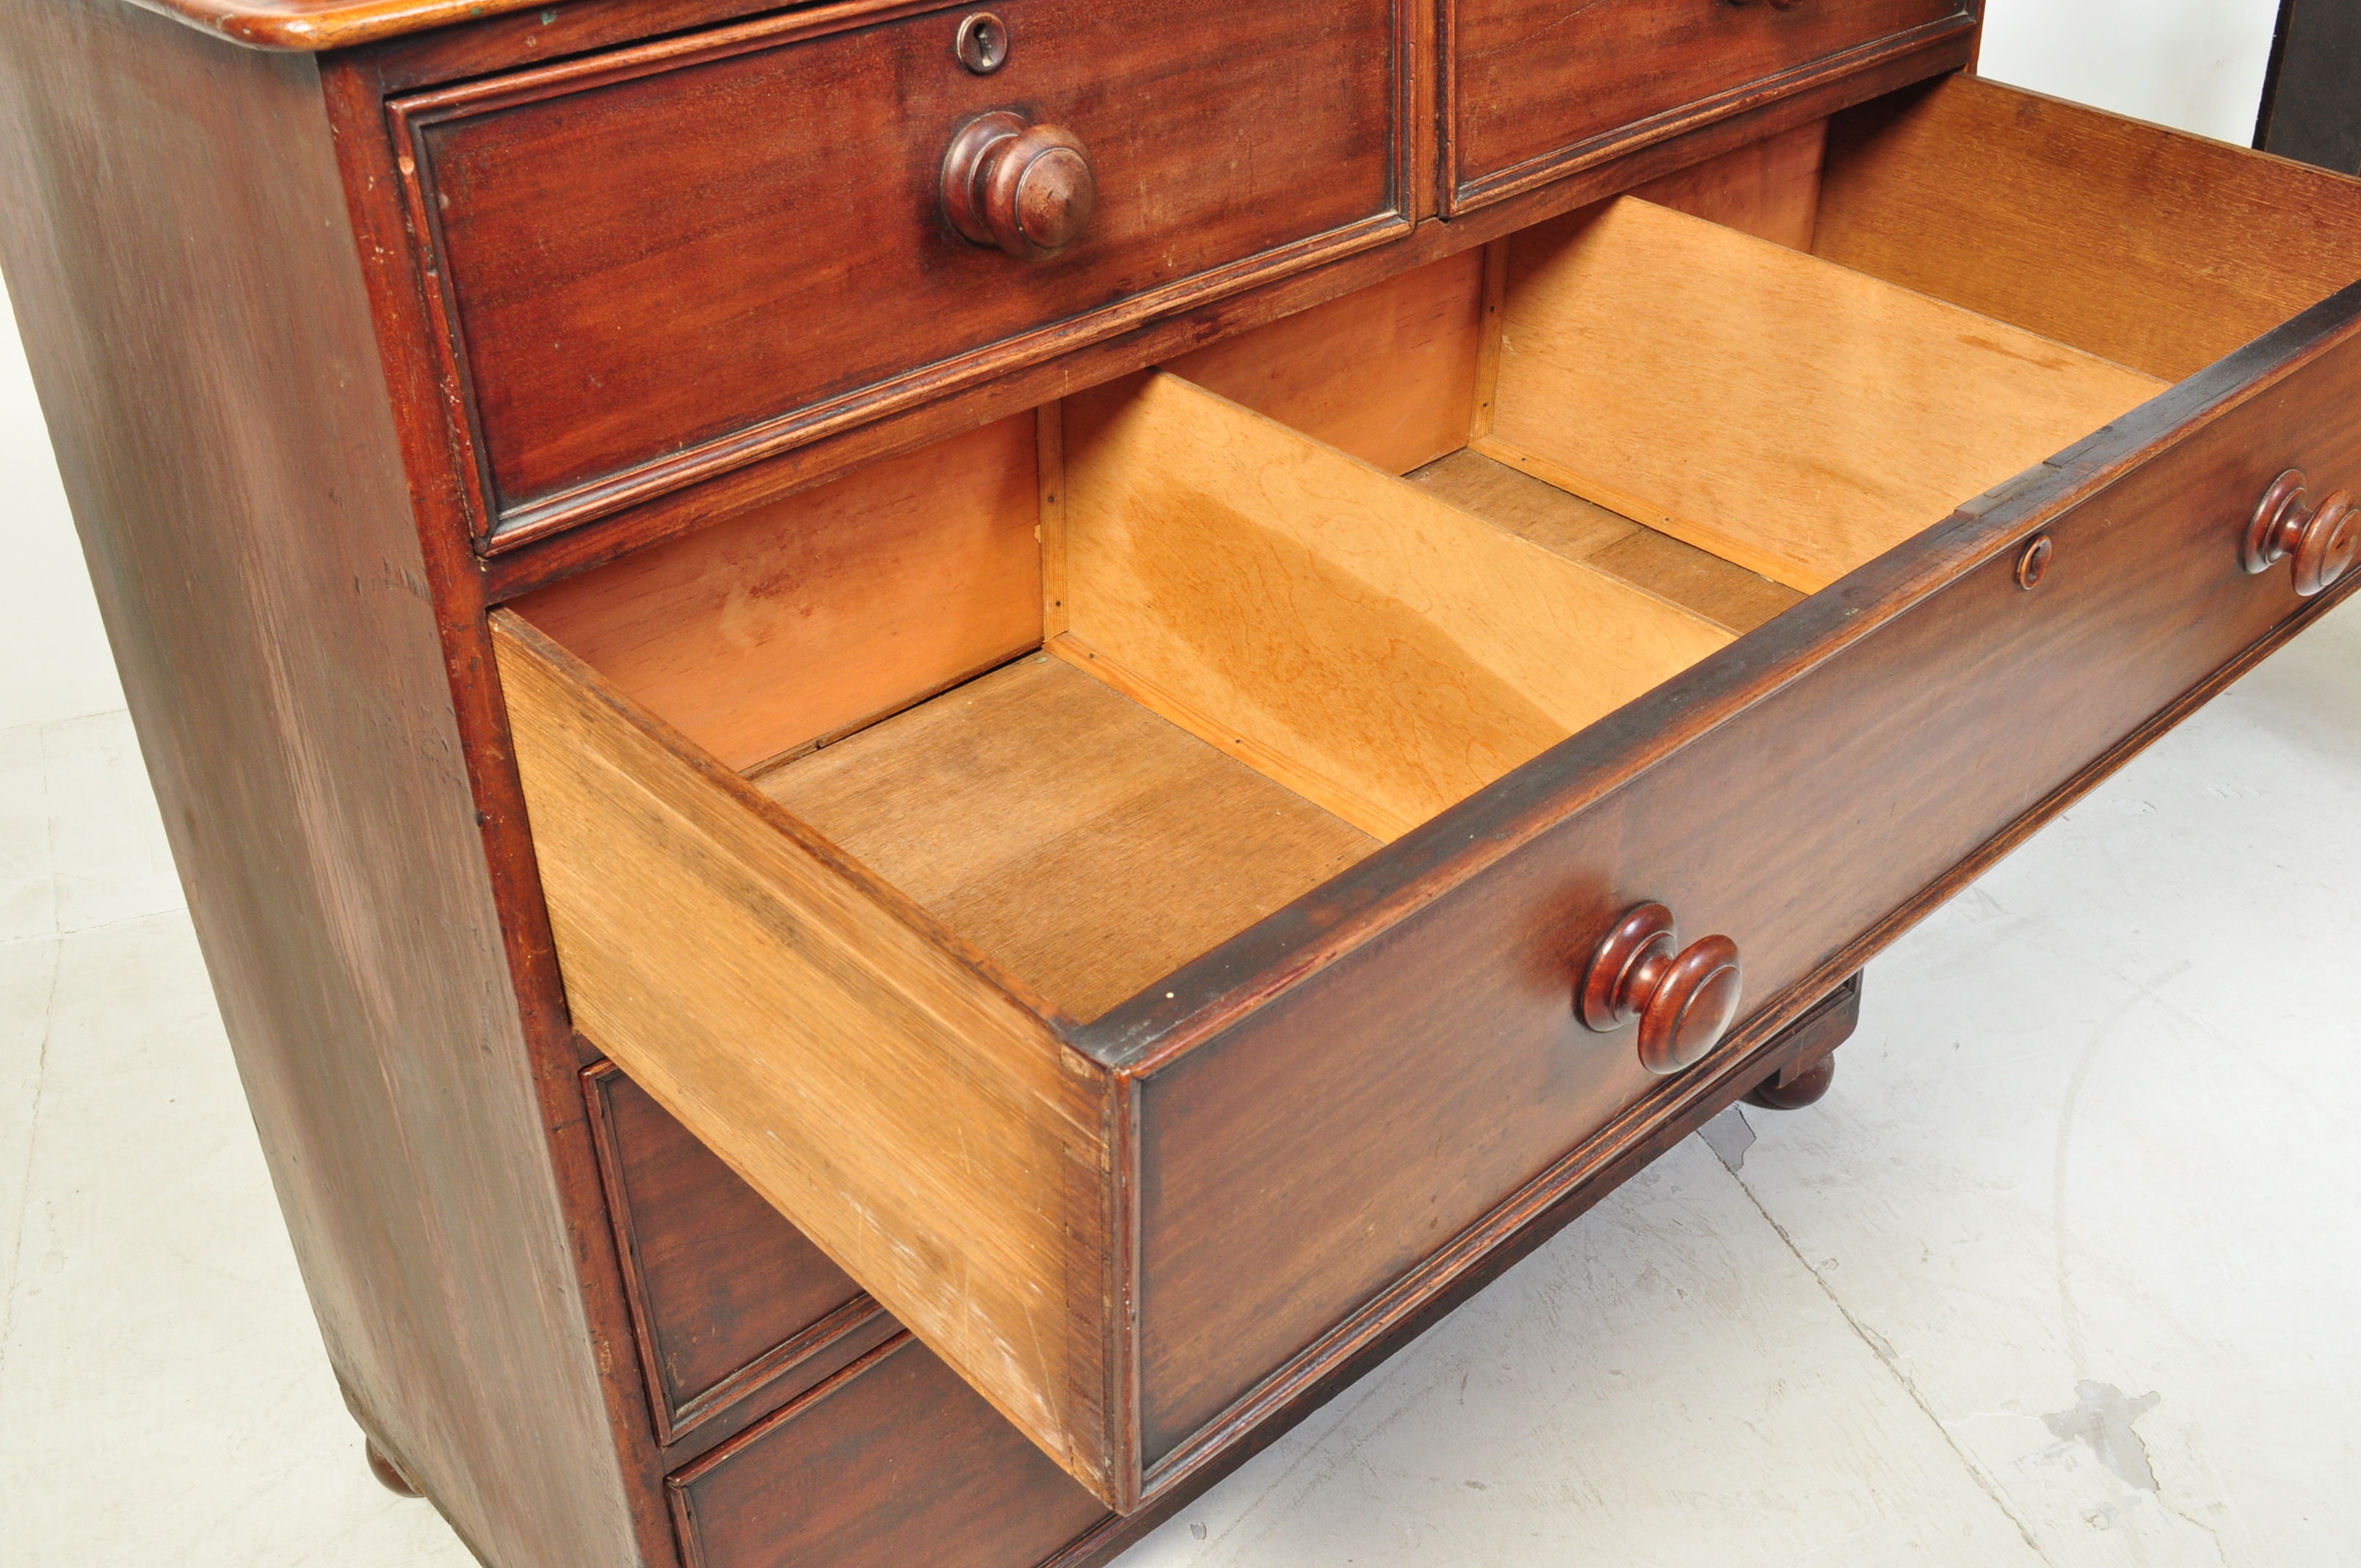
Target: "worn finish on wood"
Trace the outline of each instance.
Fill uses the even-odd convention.
[[[1153,313],[1401,232],[1392,0],[1287,0],[1226,19],[1220,50],[1176,71],[1174,60],[1196,56],[1196,16],[1144,0],[1013,0],[1004,12],[1017,40],[1004,69],[980,78],[951,57],[956,14],[938,10],[858,27],[870,5],[808,12],[402,100],[397,119],[414,142],[418,221],[432,226],[455,345],[488,493],[482,502],[508,530],[528,532],[622,505],[644,493],[1121,330]],[[1087,235],[1049,260],[1029,264],[972,244],[946,224],[939,193],[942,154],[963,121],[1015,103],[1033,104],[1087,143],[1104,190]]]
[[[1476,389],[1483,253],[1468,250],[1257,329],[1166,361],[1163,368],[1389,473],[1405,474],[1464,446]]]
[[[1082,236],[1097,204],[1096,180],[1085,144],[1065,126],[1030,123],[1010,111],[993,111],[968,122],[952,135],[941,166],[940,194],[944,214],[963,237],[977,245],[993,245],[1017,260],[1046,260]],[[977,19],[973,15],[961,23],[959,38],[965,41]]]
[[[500,668],[567,996],[577,1021],[642,1085],[1071,1472],[1116,1504],[1126,1501],[1109,1432],[1105,1177],[1109,1151],[1098,1085],[1028,1005],[922,912],[837,854],[763,797],[634,708],[527,623],[503,611],[495,623]]]
[[[1338,1344],[1302,1349],[1560,1155],[1570,1137],[1630,1107],[1643,1117],[1651,1080],[1605,1036],[1569,1034],[1565,960],[1638,897],[1658,897],[1747,954],[1746,1014],[1727,1050],[1740,1056],[1784,1019],[1783,999],[1849,973],[1993,855],[2072,799],[2283,630],[2303,602],[2286,586],[2257,593],[2222,534],[2267,476],[2258,452],[2301,455],[2330,474],[2361,470],[2361,434],[2345,412],[2361,391],[2360,289],[1916,539],[1645,697],[1179,974],[1082,1034],[1093,1053],[1141,1074],[1143,1419],[1159,1481],[1191,1454],[1185,1439],[1232,1405],[1314,1373]],[[1246,1255],[1286,1259],[1290,1289],[1244,1305],[1227,1285]],[[2014,580],[2017,543],[2047,528],[2059,546],[2048,580],[2028,595]],[[1285,1087],[1308,1078],[1332,1085],[1313,1118]],[[2028,689],[2046,693],[2042,726],[2018,723]],[[1243,1146],[1260,1151],[1251,1173],[1211,1154]],[[1447,1162],[1401,1158],[1432,1144],[1455,1150]],[[1345,1141],[1341,1129],[1381,1124],[1384,1140]]]
[[[621,690],[735,769],[745,770],[913,703],[1039,643],[1042,636],[1033,420],[1020,416],[945,442],[544,590],[514,608]]]
[[[1730,639],[1723,630],[1599,571],[1560,556],[1174,377],[1160,375],[1068,400],[1065,412],[1065,564],[1070,631],[1051,650],[1364,830],[1388,839],[1415,826]]]
[[[1476,449],[1803,591],[1813,592],[1931,525],[1960,502],[2066,445],[2163,389],[2153,378],[1751,236],[1629,198],[1533,229],[1511,241],[1501,362],[1492,431]]]
[[[742,19],[778,8],[774,0],[570,0],[555,6],[544,4],[471,19],[469,25],[402,35],[339,53],[332,58],[368,75],[380,97],[556,60],[598,49]]]
[[[1630,581],[1735,633],[1747,632],[1802,601],[1802,594],[1665,533],[1661,533],[1472,449],[1464,449],[1405,477],[1462,510],[1470,510],[1567,557],[1580,560]]]
[[[1066,664],[1038,653],[756,780],[759,787],[1076,1019],[1088,1019],[1351,865],[1378,846],[1374,839]]]
[[[111,0],[18,0],[0,9],[0,250],[103,612],[294,1248],[338,1378],[370,1433],[480,1552],[505,1563],[614,1565],[641,1561],[600,1387],[600,1357],[519,1023],[417,534],[318,74],[310,60],[245,52]],[[530,1413],[535,1442],[515,1442],[519,1413]]]
[[[619,1251],[624,1262],[640,1354],[655,1401],[653,1411],[659,1439],[668,1444],[758,1393],[777,1404],[783,1383],[809,1387],[899,1330],[859,1288],[758,1194],[609,1062],[583,1074]]]
[[[1104,1516],[1099,1502],[1049,1462],[922,1345],[906,1336],[880,1349],[850,1372],[671,1479],[671,1493],[682,1537],[695,1568],[769,1568],[789,1563],[846,1568],[1030,1568],[1081,1536]]]
[[[1718,0],[1597,0],[1570,9],[1554,0],[1449,0],[1444,11],[1445,169],[1455,208],[1525,189],[1639,137],[1666,134],[1834,72],[1858,69],[1881,53],[1974,30],[1975,16],[1960,0],[1815,0],[1798,8],[1738,6]]]
[[[1815,248],[1820,255],[2169,380],[2187,377],[2361,277],[2361,181],[1962,76],[1834,120]]]
[[[319,52],[547,4],[547,0],[130,0],[135,4],[253,48]]]

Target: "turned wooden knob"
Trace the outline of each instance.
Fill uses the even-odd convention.
[[[1032,260],[1053,255],[1081,237],[1095,203],[1095,181],[1086,149],[1073,133],[1056,126],[1028,124],[1018,115],[1004,111],[984,115],[963,127],[954,137],[942,163],[941,188],[945,210],[955,230],[975,244],[994,246],[1012,257]]]
[[[1642,1067],[1660,1077],[1678,1073],[1704,1058],[1720,1040],[1736,1015],[1741,992],[1742,971],[1737,947],[1727,936],[1708,936],[1681,950],[1670,910],[1653,902],[1630,909],[1596,947],[1577,993],[1577,1012],[1586,1026],[1607,1033],[1639,1019],[1638,1049]]]
[[[2357,522],[2353,494],[2339,488],[2315,507],[2309,505],[2308,481],[2301,468],[2283,472],[2268,489],[2247,525],[2242,547],[2245,571],[2259,575],[2281,559],[2293,556],[2293,588],[2300,597],[2314,597],[2341,579],[2353,565],[2357,549],[2361,549],[2361,522]]]

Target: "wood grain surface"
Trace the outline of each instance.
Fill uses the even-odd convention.
[[[1474,450],[1464,449],[1405,476],[1425,490],[1571,559],[1581,560],[1643,588],[1737,634],[1749,631],[1801,601],[1803,595],[1709,553],[1649,528]]]
[[[612,1063],[601,1061],[583,1074],[619,1248],[628,1273],[636,1335],[653,1391],[659,1438],[670,1446],[748,1398],[767,1395],[774,1405],[785,1402],[774,1387],[804,1372],[807,1389],[900,1330],[843,1272]]]
[[[2163,382],[1862,274],[1628,197],[1530,230],[1510,241],[1501,362],[1492,430],[1475,448],[1799,590],[1813,592],[1938,521],[1956,506],[2085,435],[2163,389]]]
[[[1115,337],[1088,337],[926,402],[753,452],[724,469],[704,469],[621,498],[611,513],[510,530],[485,543],[487,590],[498,603],[625,554],[840,477],[863,465],[1021,411],[1368,286],[1709,159],[1742,150],[1754,138],[1794,129],[1833,112],[1966,63],[1974,34],[1945,36],[1653,139],[1534,190],[1488,203],[1450,222],[1424,222],[1402,237],[1166,310]]]
[[[1066,402],[1065,569],[1071,629],[1050,650],[1367,832],[1390,839],[1670,674],[1727,643],[1728,632],[1619,579],[1563,557],[1179,378],[1163,373]]]
[[[738,1441],[672,1477],[670,1486],[680,1531],[697,1568],[772,1568],[784,1563],[824,1564],[828,1568],[1034,1568],[1104,1518],[1099,1502],[1052,1464],[923,1345],[905,1336]]]
[[[472,405],[456,435],[477,448],[493,521],[527,530],[623,503],[631,496],[983,378],[1185,302],[1401,232],[1392,0],[1285,0],[1229,17],[1219,51],[1176,71],[1195,50],[1199,17],[1148,0],[1006,0],[999,10],[1016,42],[999,71],[975,76],[951,55],[952,11],[867,20],[853,7],[809,11],[404,99],[396,107],[416,172],[415,212],[434,249],[457,377]],[[1029,264],[967,241],[947,225],[939,190],[943,153],[963,122],[1014,103],[1071,129],[1088,146],[1102,193],[1086,236],[1053,258]]]
[[[2361,277],[2361,181],[1970,77],[1952,77],[1927,93],[1898,95],[1834,121],[1815,248],[1820,255],[2171,381],[2192,374]]]
[[[939,444],[554,587],[513,607],[625,694],[741,772],[902,707],[1039,644],[1041,618],[1033,420],[1020,415]]]
[[[1828,122],[1819,119],[1634,188],[1632,196],[1802,251],[1810,251],[1816,229]]]
[[[1087,1020],[1346,868],[1377,847],[1376,840],[1060,661],[1038,653],[754,780],[762,789],[1076,1019]]]
[[[129,0],[133,4],[253,48],[321,52],[546,4],[544,0]]]
[[[1858,69],[1882,49],[1975,28],[1972,10],[1959,0],[1817,0],[1792,8],[1699,0],[1598,0],[1570,8],[1551,0],[1453,0],[1444,12],[1445,181],[1457,208],[1532,186],[1623,141],[1675,129],[1809,79],[1818,71]]]
[[[368,1433],[488,1562],[631,1568],[670,1552],[660,1509],[651,1537],[637,1534],[613,1420],[640,1400],[628,1338],[609,1338],[592,1298],[606,1253],[604,1217],[573,1211],[552,1149],[577,1138],[597,1192],[571,1063],[542,1100],[521,1018],[429,577],[319,71],[311,58],[242,50],[116,0],[12,0],[0,6],[0,254],[111,643],[298,1264],[344,1398]]]
[[[501,676],[567,998],[578,1025],[658,1101],[1063,1466],[1112,1502],[1119,1497],[1107,1409],[1106,1146],[1098,1079],[992,970],[908,901],[847,863],[775,806],[642,714],[523,620],[502,611],[495,626]]]
[[[1162,368],[1389,473],[1404,474],[1464,446],[1475,392],[1483,280],[1481,252],[1468,251],[1408,272],[1343,298],[1167,361]]]
[[[1627,1114],[1642,1125],[1683,1091],[1648,1078],[1624,1037],[1588,1035],[1568,1016],[1572,962],[1622,909],[1645,897],[1679,908],[1686,928],[1727,933],[1747,956],[1745,1016],[1729,1050],[1743,1054],[2285,635],[2318,611],[2282,577],[2244,576],[2235,534],[2252,497],[2288,462],[2338,475],[2361,472],[2361,433],[2347,413],[2361,392],[2361,289],[2353,290],[1887,555],[1338,879],[1082,1033],[1079,1043],[1142,1079],[1141,1348],[1151,1487],[1206,1422],[1237,1431],[1261,1398],[1350,1348],[1305,1350],[1525,1182],[1578,1179],[1582,1132]],[[2051,532],[2058,554],[2037,592],[2016,585],[2016,550],[2037,530]],[[1229,1285],[1251,1258],[1285,1266],[1288,1287],[1242,1302]],[[1325,1084],[1314,1116],[1295,1085]],[[1255,1148],[1251,1168],[1220,1152]]]

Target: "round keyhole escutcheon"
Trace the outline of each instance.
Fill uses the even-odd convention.
[[[2015,569],[2015,579],[2022,589],[2029,591],[2038,587],[2046,576],[2054,554],[2054,542],[2048,533],[2036,535],[2020,552]]]
[[[968,15],[959,25],[955,37],[955,54],[961,65],[973,74],[987,75],[998,71],[1008,57],[1009,37],[1005,25],[998,16],[988,11]]]

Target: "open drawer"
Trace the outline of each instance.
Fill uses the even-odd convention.
[[[2350,556],[2336,486],[2361,481],[2361,184],[1968,80],[1863,108],[1831,126],[1823,175],[1796,186],[1811,254],[1626,198],[544,589],[496,618],[503,684],[555,938],[576,1022],[620,1064],[1073,1475],[1121,1509],[1170,1484],[1479,1266],[1538,1212],[1706,1105],[1761,1078],[1766,1041],[1971,874],[2338,595],[2299,593],[2290,562],[2250,572],[2249,520],[2285,471],[2253,564],[2291,547],[2312,578]],[[1598,969],[1593,957],[1637,905],[1678,922],[1681,961]]]

